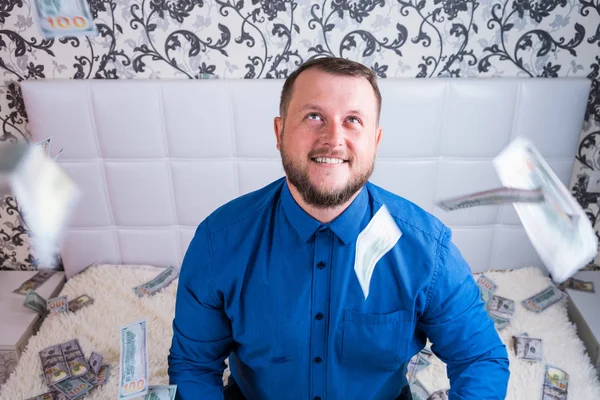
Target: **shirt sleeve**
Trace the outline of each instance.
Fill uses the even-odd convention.
[[[486,311],[485,306],[470,269],[460,252],[452,242],[450,230],[446,227],[439,240],[434,271],[428,293],[428,305],[418,324],[432,343],[432,350],[447,366],[447,372],[451,387],[449,400],[479,399],[484,400],[505,400],[509,378],[509,363],[507,351]]]
[[[188,248],[181,267],[176,300],[172,343],[168,359],[168,370],[170,383],[177,385],[177,400],[189,400],[201,398],[207,400],[223,400],[223,390],[222,375],[226,366],[224,360],[230,353],[232,341],[230,322],[223,309],[223,302],[215,295],[210,240],[206,219],[198,228]]]

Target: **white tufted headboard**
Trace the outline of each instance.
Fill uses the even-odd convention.
[[[64,241],[63,260],[68,277],[93,262],[123,264],[180,265],[196,226],[214,209],[230,199],[258,188],[284,175],[273,131],[273,117],[277,115],[282,80],[215,80],[110,81],[106,80],[29,80],[21,83],[32,135],[35,141],[52,137],[52,151],[65,150],[58,160],[85,193]],[[433,205],[437,199],[500,186],[491,161],[516,135],[530,138],[564,183],[569,184],[591,82],[584,79],[387,79],[379,81],[383,99],[381,123],[384,132],[372,181],[415,202],[438,217],[453,229],[454,239],[475,272],[491,269],[508,269],[541,264],[511,206],[476,208],[446,213]]]

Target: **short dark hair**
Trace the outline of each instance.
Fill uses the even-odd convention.
[[[280,116],[284,119],[287,113],[292,94],[293,86],[298,76],[304,71],[311,68],[316,68],[324,72],[336,75],[359,77],[364,77],[371,84],[378,102],[378,120],[381,110],[382,99],[377,82],[377,77],[374,71],[362,64],[346,59],[334,57],[322,57],[310,60],[302,64],[293,72],[288,76],[284,83],[281,94],[280,103]]]

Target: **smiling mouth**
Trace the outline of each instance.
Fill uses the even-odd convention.
[[[331,164],[331,165],[347,163],[349,161],[338,158],[322,157],[313,157],[312,160],[318,163],[323,164]]]

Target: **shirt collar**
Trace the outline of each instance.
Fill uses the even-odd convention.
[[[284,213],[303,241],[306,242],[312,237],[317,230],[328,228],[346,245],[355,240],[359,233],[364,215],[367,209],[368,201],[368,190],[364,185],[358,195],[345,211],[335,219],[327,224],[322,224],[311,216],[296,202],[291,193],[288,186],[287,180],[285,180],[282,190],[281,201]]]

